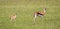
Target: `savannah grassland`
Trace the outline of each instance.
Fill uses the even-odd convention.
[[[0,0],[0,29],[60,29],[60,0]],[[34,24],[33,20],[34,16],[34,12],[38,11],[42,11],[44,6],[45,7],[47,8],[46,13],[43,18],[39,17],[37,17],[36,22],[36,24]],[[10,17],[13,13],[14,15],[16,12],[17,17],[15,22],[10,21],[9,15]]]

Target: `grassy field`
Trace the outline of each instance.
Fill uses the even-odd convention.
[[[60,29],[60,0],[0,0],[0,29]],[[45,7],[47,8],[45,16],[43,18],[39,17],[37,17],[37,19],[36,24],[32,24],[34,23],[33,20],[33,16],[35,11],[42,11],[44,6]],[[16,21],[14,23],[10,21],[9,15],[10,16],[14,13],[18,14],[17,15]]]

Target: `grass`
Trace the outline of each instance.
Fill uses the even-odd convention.
[[[60,3],[59,5],[60,1],[60,0],[0,0],[0,29],[60,29]],[[46,12],[47,11],[44,17],[43,18],[39,17],[37,17],[36,23],[38,23],[34,25],[33,22],[34,24],[33,19],[33,15],[35,11],[42,11],[43,7],[46,7],[47,8]],[[14,13],[18,14],[17,15],[16,22],[12,23],[14,22],[11,22],[9,16],[13,14]]]

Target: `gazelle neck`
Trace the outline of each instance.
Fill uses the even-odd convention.
[[[44,13],[46,13],[46,8],[44,8]]]

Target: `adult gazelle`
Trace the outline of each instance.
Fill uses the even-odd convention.
[[[12,22],[16,21],[16,14],[14,14],[10,16],[11,21],[14,21]]]
[[[34,24],[36,21],[37,16],[39,16],[43,17],[46,13],[46,8],[44,8],[43,11],[40,12],[38,11],[34,13]]]

